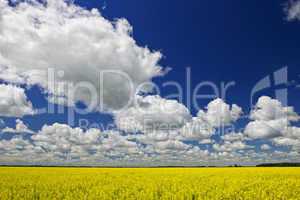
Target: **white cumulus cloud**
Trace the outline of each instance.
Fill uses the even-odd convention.
[[[260,149],[263,151],[267,151],[271,150],[271,146],[267,144],[264,144],[260,146]]]
[[[254,120],[260,120],[267,121],[279,119],[283,119],[284,118],[290,121],[298,121],[299,117],[297,113],[295,112],[293,107],[288,107],[283,106],[281,102],[275,99],[273,99],[267,96],[263,96],[259,98],[257,103],[254,109],[251,113],[250,118]]]
[[[88,105],[94,110],[114,110],[122,108],[135,96],[135,90],[140,84],[164,73],[158,63],[161,58],[161,54],[150,50],[146,47],[139,47],[131,34],[133,29],[126,19],[118,19],[114,21],[110,21],[104,18],[97,9],[88,10],[74,4],[70,1],[66,2],[62,0],[47,0],[42,4],[35,0],[27,1],[17,1],[16,6],[9,6],[7,0],[0,0],[0,78],[7,81],[41,85],[49,95],[52,102],[74,104],[74,102],[81,101]],[[54,69],[56,74],[55,81],[48,79],[48,68]],[[101,78],[100,73],[104,76]]]
[[[28,100],[24,89],[16,86],[3,84],[0,84],[0,115],[6,117],[22,117],[26,115],[30,115],[34,114],[34,111],[31,102],[29,101]]]
[[[206,111],[199,110],[198,117],[201,117],[214,127],[219,127],[229,125],[229,124],[238,120],[242,114],[242,109],[238,106],[235,104],[231,105],[227,104],[221,99],[218,98],[210,102],[207,106]]]
[[[140,131],[145,132],[151,132],[155,130],[166,130],[166,131],[180,128],[185,125],[185,123],[191,119],[190,111],[183,105],[175,100],[169,100],[162,98],[158,96],[148,96],[144,97],[138,96],[135,105],[129,108],[115,114],[115,121],[120,129],[129,132],[136,132]]]
[[[251,138],[256,139],[267,139],[274,138],[280,136],[284,134],[284,132],[289,125],[289,122],[285,119],[278,119],[274,120],[270,120],[266,121],[260,120],[253,121],[248,123],[245,129],[245,134]]]
[[[216,128],[220,128],[220,127],[229,125],[238,120],[242,114],[242,109],[238,106],[236,104],[230,105],[226,103],[221,99],[216,99],[207,104],[206,111],[202,110],[199,111],[196,117],[195,117],[190,121],[186,123],[184,127],[180,130],[183,140],[197,140],[201,143],[204,141],[205,144],[215,132]]]
[[[66,158],[69,156],[78,156],[86,154],[90,151],[96,150],[99,143],[100,143],[102,135],[99,129],[91,129],[84,131],[79,128],[73,128],[67,125],[56,123],[50,126],[47,125],[43,126],[41,130],[36,134],[32,136],[32,140],[34,141],[34,145],[45,151],[43,153],[49,153],[57,157]]]
[[[269,139],[285,135],[291,123],[291,122],[295,122],[299,120],[299,115],[295,112],[293,107],[283,106],[278,100],[265,96],[259,98],[257,103],[255,107],[251,112],[250,117],[253,121],[249,122],[245,128],[245,133],[250,137],[254,139]]]

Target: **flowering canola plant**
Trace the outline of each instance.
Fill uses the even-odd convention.
[[[0,200],[13,199],[62,199],[71,200],[76,199],[123,200],[158,200],[156,199],[169,200],[224,199],[230,200],[235,199],[300,199],[300,168],[62,168],[0,167]]]

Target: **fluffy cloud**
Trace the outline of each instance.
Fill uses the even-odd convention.
[[[143,144],[154,144],[158,142],[164,142],[170,140],[178,140],[180,137],[179,132],[175,131],[168,131],[160,130],[156,130],[151,132],[146,132],[142,134],[132,135],[130,136],[131,138],[136,140]]]
[[[122,130],[129,132],[136,132],[140,131],[145,132],[151,132],[155,130],[164,130],[166,131],[181,128],[185,123],[191,119],[191,116],[189,111],[184,105],[179,103],[175,100],[169,100],[162,98],[158,96],[148,96],[144,97],[138,96],[135,105],[129,108],[115,114],[115,121],[118,127]]]
[[[84,130],[80,128],[73,128],[65,124],[44,125],[40,131],[34,133],[20,120],[16,120],[16,128],[4,128],[6,132],[21,133],[30,133],[23,137],[17,134],[12,137],[0,140],[0,151],[2,156],[0,162],[19,160],[25,162],[60,163],[70,162],[91,163],[97,164],[102,163],[124,163],[137,164],[146,163],[150,164],[185,163],[193,164],[216,163],[247,163],[273,161],[297,157],[300,150],[300,128],[290,125],[299,118],[292,107],[284,107],[274,99],[263,97],[259,100],[256,106],[251,113],[252,122],[249,122],[244,133],[229,133],[217,138],[213,137],[218,125],[228,125],[236,121],[241,114],[241,109],[235,105],[231,106],[218,99],[208,104],[206,111],[200,111],[196,117],[192,117],[185,106],[173,100],[167,100],[157,96],[148,96],[146,97],[138,97],[136,104],[129,108],[120,112],[115,112],[116,122],[130,122],[128,127],[118,123],[120,131],[102,131],[95,129]],[[262,139],[265,144],[260,146],[260,152],[251,143],[253,139]],[[273,150],[277,146],[287,146],[289,150],[285,152]],[[266,144],[272,142],[272,147]],[[272,113],[273,109],[278,111]]]
[[[40,148],[46,153],[52,154],[57,157],[66,159],[70,157],[75,156],[73,157],[87,155],[91,152],[97,150],[97,144],[99,144],[102,136],[101,132],[97,129],[90,129],[85,132],[79,128],[73,128],[67,125],[56,123],[50,126],[46,125],[36,134],[32,136],[32,140],[34,141],[34,145]]]
[[[271,142],[276,146],[285,146],[290,148],[291,152],[299,152],[300,148],[300,128],[292,125],[292,122],[296,122],[299,121],[299,115],[295,112],[293,107],[284,107],[280,102],[275,99],[272,99],[268,97],[261,97],[258,101],[255,107],[250,116],[253,121],[249,122],[245,129],[245,133],[249,138],[265,140]],[[261,150],[265,151],[270,149],[265,145],[261,146]],[[285,153],[281,152],[279,158]],[[275,152],[274,153],[275,157],[277,156]]]
[[[7,127],[2,130],[2,132],[11,133],[25,133],[34,134],[34,131],[30,130],[27,126],[28,125],[25,125],[23,121],[19,119],[17,119],[16,122],[16,127],[14,128]]]
[[[177,131],[170,131],[168,135],[159,131],[154,134],[137,134],[125,135],[117,131],[106,131],[102,132],[96,129],[91,129],[85,131],[79,128],[73,128],[64,124],[55,124],[51,125],[45,125],[40,131],[29,138],[21,137],[17,135],[9,140],[4,139],[0,140],[0,150],[1,154],[0,163],[8,163],[18,161],[24,163],[63,164],[70,163],[83,165],[85,164],[106,165],[123,165],[127,163],[131,165],[139,164],[156,165],[173,164],[202,165],[212,163],[226,164],[233,163],[244,163],[263,162],[269,159],[270,161],[295,158],[298,156],[297,149],[293,148],[291,152],[273,152],[262,146],[262,152],[256,152],[253,147],[246,144],[244,135],[241,133],[233,133],[227,134],[221,137],[220,144],[215,143],[211,145],[212,150],[201,148],[194,144],[189,144],[179,140],[180,136]]]
[[[128,138],[129,137],[120,135],[120,133],[115,131],[112,131],[108,132],[106,137],[104,138],[99,146],[99,149],[101,153],[110,158],[114,158],[119,157],[123,158],[127,156],[132,156],[140,154],[142,154],[142,152],[139,146],[136,142],[128,140]]]
[[[52,125],[46,125],[37,133],[31,136],[30,140],[23,139],[23,141],[30,150],[29,154],[36,160],[44,161],[46,157],[50,161],[80,161],[87,160],[94,161],[98,159],[102,159],[113,160],[117,158],[124,158],[130,155],[131,156],[142,154],[137,143],[129,140],[127,136],[122,136],[120,132],[112,131],[106,131],[102,132],[98,129],[89,129],[85,131],[80,128],[73,128],[65,124],[56,123]],[[3,145],[10,146],[16,138],[16,136],[9,141],[2,141]],[[24,148],[24,155],[27,148]],[[7,147],[5,150],[10,151]]]
[[[275,138],[271,141],[273,141],[275,145],[282,146],[298,146],[300,145],[300,141],[299,139],[295,139],[287,137],[278,137],[276,138]]]
[[[24,89],[19,87],[10,85],[0,84],[0,115],[6,117],[22,117],[25,115],[30,115],[34,114],[34,110],[33,110],[31,102],[28,101]]]
[[[298,0],[292,0],[291,2],[290,0],[285,8],[285,10],[287,14],[287,18],[289,21],[294,20],[300,20],[300,1]]]
[[[280,136],[284,134],[284,132],[289,125],[289,124],[288,120],[284,119],[277,119],[275,120],[271,120],[267,121],[259,120],[253,121],[248,123],[245,129],[245,132],[248,137],[255,139],[267,139],[274,138]]]
[[[230,142],[239,141],[243,141],[247,139],[243,133],[228,133],[230,134],[226,134],[222,136],[221,135],[221,139],[224,141]]]
[[[29,157],[33,157],[35,156],[34,151],[34,146],[28,141],[20,137],[16,137],[9,140],[1,140],[0,143],[0,149],[1,155],[0,162],[2,159],[7,161],[13,157],[22,158],[25,160],[26,159]]]
[[[168,140],[166,141],[162,141],[154,143],[153,145],[158,152],[171,150],[176,152],[189,149],[190,148],[192,147],[180,141],[176,140]]]
[[[221,99],[216,99],[212,101],[207,105],[207,110],[205,111],[200,110],[198,114],[198,117],[200,117],[214,127],[219,127],[228,125],[233,122],[237,121],[240,117],[242,113],[242,109],[238,106],[234,104],[231,106],[227,104]]]
[[[251,138],[256,139],[269,139],[285,135],[291,122],[295,122],[299,120],[299,115],[295,112],[293,107],[286,107],[282,105],[279,101],[275,99],[270,99],[272,98],[264,96],[260,97],[255,107],[251,112],[250,117],[253,121],[249,122],[245,129],[245,133]]]
[[[253,111],[251,112],[250,117],[252,120],[256,120],[269,121],[279,119],[286,119],[290,121],[298,121],[299,117],[297,113],[295,112],[293,107],[284,107],[279,101],[275,99],[270,99],[272,98],[265,96],[263,96],[259,98],[257,103]]]
[[[0,77],[6,81],[40,85],[48,94],[52,102],[74,104],[74,102],[81,101],[88,105],[94,110],[114,110],[122,108],[134,97],[135,93],[132,89],[136,89],[140,84],[150,80],[154,77],[163,74],[162,70],[158,63],[161,58],[160,52],[153,52],[147,48],[139,47],[131,36],[132,28],[125,19],[119,19],[113,22],[103,18],[97,9],[87,10],[72,3],[61,0],[48,0],[43,4],[36,0],[28,1],[17,1],[16,6],[9,6],[7,0],[0,0]],[[55,70],[55,81],[48,77],[50,68]],[[103,74],[102,80],[99,73]]]
[[[211,145],[215,142],[210,138],[214,134],[216,127],[216,120],[208,121],[206,117],[211,115],[212,106],[208,106],[207,116],[203,110],[197,117],[192,117],[188,109],[177,101],[164,99],[158,96],[148,96],[144,97],[138,96],[136,103],[127,109],[114,113],[116,122],[120,131],[101,131],[97,129],[90,129],[85,131],[80,128],[73,128],[65,124],[44,125],[39,132],[30,134],[30,138],[26,137],[16,139],[17,135],[8,140],[2,140],[3,145],[11,147],[15,140],[21,143],[22,139],[24,146],[20,149],[15,149],[3,148],[3,153],[9,157],[10,154],[12,157],[18,156],[16,152],[22,151],[20,155],[26,154],[32,160],[42,162],[71,162],[75,161],[88,162],[124,162],[124,161],[140,163],[146,162],[151,163],[178,163],[182,162],[193,163],[202,161],[207,162],[218,158],[219,154],[230,154],[230,150],[234,152],[241,149],[246,148],[244,143],[238,141],[232,136],[226,136],[222,144],[215,144],[214,148],[219,149],[218,154],[213,154],[206,149],[202,149],[196,144],[191,144],[190,141],[195,141],[200,145]],[[235,112],[230,106],[224,103],[220,107],[225,107],[226,112],[230,112],[230,117],[225,120],[223,116],[228,117],[228,113],[223,115],[223,112],[216,112],[221,115],[222,123],[226,122],[227,125],[237,119],[240,111]],[[22,121],[16,120],[16,129],[8,128],[4,129],[9,132],[29,132],[28,128]],[[125,123],[126,126],[120,122],[128,122],[129,126]],[[228,148],[229,142],[232,148]],[[12,155],[9,151],[16,153]],[[239,134],[235,137],[239,139]],[[224,147],[225,151],[221,151]],[[19,156],[18,159],[23,160]]]
[[[102,132],[96,129],[90,129],[86,131],[79,128],[73,128],[67,125],[58,123],[51,125],[46,125],[37,133],[28,138],[20,137],[17,135],[9,140],[0,140],[0,149],[1,155],[0,162],[18,161],[27,162],[54,163],[59,164],[69,162],[88,162],[84,164],[90,164],[94,162],[99,165],[114,162],[118,162],[123,163],[127,161],[132,164],[146,162],[150,163],[155,162],[162,164],[162,162],[168,163],[170,161],[188,161],[192,162],[194,158],[201,159],[208,159],[210,153],[206,150],[202,150],[196,147],[184,143],[171,136],[167,138],[153,138],[152,142],[138,137],[135,135],[123,135],[119,132],[115,131],[106,131]]]
[[[218,152],[232,152],[245,149],[250,147],[243,142],[241,141],[234,141],[232,142],[226,141],[222,144],[213,144],[213,149]]]
[[[266,144],[264,144],[260,146],[260,149],[264,151],[268,151],[272,149],[271,148],[270,145]]]
[[[282,146],[289,146],[293,148],[295,150],[300,151],[300,127],[290,126],[286,128],[283,135],[279,137],[274,138],[272,141],[275,145]]]
[[[242,113],[242,109],[235,104],[231,106],[225,103],[223,100],[219,99],[214,100],[208,104],[207,111],[200,110],[196,117],[192,117],[188,109],[183,105],[174,100],[170,100],[164,99],[158,96],[148,96],[144,97],[138,96],[136,104],[128,109],[115,113],[115,121],[119,129],[127,132],[138,133],[144,133],[138,137],[141,139],[149,141],[167,139],[173,140],[176,135],[176,140],[187,141],[197,141],[200,143],[207,143],[212,135],[215,133],[215,129],[223,125],[226,126],[236,121]]]
[[[185,125],[180,131],[182,138],[182,140],[187,140],[187,141],[191,140],[195,140],[198,141],[210,139],[210,137],[214,134],[215,130],[215,128],[201,117],[194,117],[192,120],[192,121],[186,123]]]
[[[249,139],[242,133],[237,133],[231,132],[220,137],[219,143],[214,143],[212,146],[213,150],[218,153],[216,154],[222,157],[228,157],[235,156],[239,157],[246,150],[248,151],[252,149],[253,147],[246,144],[246,140]]]
[[[216,129],[222,126],[226,126],[231,124],[239,119],[242,113],[242,109],[238,106],[234,104],[231,106],[227,104],[221,99],[215,99],[208,104],[206,111],[201,110],[198,112],[197,117],[195,117],[190,121],[186,123],[184,127],[180,130],[183,140],[199,140],[200,144],[202,139],[206,141],[215,133]]]
[[[157,159],[163,159],[167,160],[186,153],[183,153],[189,151],[194,147],[185,143],[181,140],[187,140],[187,135],[182,134],[185,126],[185,134],[189,134],[187,128],[188,124],[193,119],[188,109],[182,104],[174,100],[170,100],[164,99],[158,96],[148,96],[144,97],[138,96],[137,99],[136,104],[126,110],[122,110],[121,112],[115,113],[115,121],[119,129],[126,132],[135,133],[128,136],[146,148],[141,149],[144,155],[153,156]]]

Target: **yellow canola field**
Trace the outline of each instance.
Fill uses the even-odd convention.
[[[127,200],[149,200],[166,199],[170,200],[221,199],[226,199],[230,200],[239,199],[253,199],[257,200],[262,199],[300,199],[300,168],[136,168],[125,169],[119,168],[29,168],[8,168],[2,167],[0,170],[0,200],[13,199],[55,199],[59,200],[64,199],[74,200],[85,199],[114,200],[122,199]]]

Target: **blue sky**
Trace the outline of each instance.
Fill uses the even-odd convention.
[[[162,66],[170,66],[173,70],[161,79],[154,79],[158,83],[167,80],[175,80],[184,84],[186,67],[192,67],[192,83],[196,84],[201,81],[208,80],[216,83],[234,81],[236,82],[236,86],[232,88],[230,100],[247,108],[249,104],[249,92],[257,81],[269,74],[285,66],[289,66],[289,80],[298,80],[300,58],[298,57],[300,22],[288,22],[282,6],[286,1],[213,1],[175,1],[169,2],[155,1],[124,1],[113,0],[105,2],[106,8],[101,14],[111,19],[126,17],[134,28],[133,36],[140,45],[145,45],[157,50],[161,50],[164,56],[161,62]],[[75,1],[89,8],[97,6],[101,7],[104,3],[92,1],[88,3],[81,1]],[[291,103],[296,103],[298,98],[298,92],[293,90],[291,99]],[[201,104],[206,105],[207,101]]]
[[[269,76],[274,86],[273,73],[282,69],[287,69],[287,80],[285,84],[269,87],[255,94],[254,103],[262,96],[270,96],[274,101],[267,99],[262,103],[268,112],[268,105],[275,105],[274,109],[284,110],[286,105],[279,105],[274,102],[277,97],[275,93],[278,88],[287,90],[288,98],[288,105],[293,106],[294,114],[300,112],[298,83],[300,84],[299,70],[300,60],[299,54],[300,38],[300,22],[298,21],[300,14],[292,20],[287,20],[287,14],[284,10],[287,4],[286,0],[250,1],[211,1],[207,0],[197,1],[192,0],[184,1],[175,0],[171,2],[154,0],[150,1],[127,0],[89,1],[75,0],[74,4],[88,10],[96,7],[108,22],[112,23],[121,18],[125,18],[133,28],[133,32],[129,34],[138,46],[158,51],[163,55],[157,64],[164,69],[172,69],[162,76],[153,73],[149,78],[161,89],[160,99],[166,97],[175,92],[174,88],[164,87],[164,83],[171,81],[177,82],[183,89],[183,102],[175,98],[181,105],[188,107],[191,116],[196,116],[199,110],[192,106],[190,108],[188,101],[192,97],[186,94],[192,91],[201,82],[208,81],[214,84],[219,88],[224,83],[235,82],[234,86],[230,87],[224,101],[229,105],[236,104],[242,108],[245,117],[241,119],[236,119],[232,116],[227,125],[234,123],[236,129],[245,128],[250,121],[260,121],[261,117],[252,118],[247,116],[252,110],[251,99],[251,90],[262,79]],[[68,124],[68,114],[67,112],[60,114],[56,112],[36,115],[12,116],[2,116],[3,127],[15,127],[17,118],[21,118],[29,129],[38,132],[46,125],[51,127],[53,123],[67,124],[71,130],[80,125],[78,119],[85,119],[92,123],[103,125],[111,124],[119,116],[112,113],[105,113],[94,110],[88,114],[75,114],[74,124]],[[247,140],[245,144],[252,146],[257,154],[263,144],[271,146],[270,155],[276,151],[300,152],[297,145],[278,145],[280,136],[263,132],[266,137],[248,134],[253,140]],[[41,83],[24,90],[34,109],[46,107],[48,103]],[[22,53],[15,51],[10,51],[4,47],[0,51],[0,66],[1,64],[1,55],[12,63],[16,60],[22,60]],[[208,153],[212,151],[214,143],[207,145],[198,144],[199,141],[189,141],[184,140],[183,145],[190,144],[201,149],[201,153],[208,149]],[[197,102],[204,111],[207,104],[215,99],[202,99]],[[288,126],[290,128],[298,124],[298,120],[288,120]],[[211,90],[207,88],[200,91],[201,94],[210,94]],[[237,160],[228,162],[257,162],[254,160]],[[186,77],[187,69],[191,69],[191,79]],[[220,137],[212,136],[217,145]],[[191,89],[187,89],[187,81],[191,81]],[[130,134],[125,130],[119,127],[124,135]],[[77,107],[86,107],[81,103],[76,102]],[[22,83],[20,87],[27,88],[27,83]],[[2,83],[11,84],[8,80],[2,80]],[[227,163],[220,157],[220,163]],[[139,141],[139,145],[149,145]],[[0,38],[9,39],[0,34]],[[264,119],[267,123],[271,123],[269,119]],[[157,113],[158,118],[164,114]],[[59,38],[57,43],[59,48],[59,40],[65,38]],[[156,99],[148,101],[161,101]],[[62,108],[67,111],[68,107]],[[17,45],[12,47],[18,49]],[[57,62],[48,61],[53,64]],[[34,59],[36,54],[32,54]],[[53,105],[57,109],[58,105]]]
[[[249,1],[245,2],[237,1],[189,1],[185,2],[179,1],[168,2],[154,1],[143,2],[134,0],[126,1],[117,0],[103,1],[78,1],[74,2],[89,9],[94,8],[100,9],[103,16],[111,20],[118,18],[126,18],[134,28],[133,36],[138,44],[142,46],[148,46],[152,49],[161,51],[164,57],[160,62],[162,66],[173,68],[170,72],[162,78],[155,78],[154,82],[160,85],[169,80],[179,82],[185,90],[186,82],[186,68],[190,67],[192,71],[192,87],[203,81],[210,81],[218,85],[222,82],[227,83],[233,81],[237,84],[230,89],[227,101],[236,103],[246,110],[250,111],[250,92],[253,86],[262,78],[283,67],[288,66],[289,74],[289,80],[299,81],[299,69],[300,59],[297,51],[300,44],[299,35],[300,29],[299,22],[288,22],[282,7],[287,1]],[[298,90],[290,86],[289,101],[298,111],[297,101],[299,97]],[[169,88],[161,86],[162,96],[170,94]],[[265,90],[261,95],[274,96],[273,89]],[[199,105],[206,106],[209,100],[199,101]],[[43,104],[37,97],[36,104]],[[210,93],[210,90],[204,90],[203,94]],[[185,94],[184,105],[187,100]],[[195,114],[198,110],[191,110]],[[52,120],[57,121],[57,116]],[[100,116],[106,119],[108,116]],[[50,116],[46,116],[48,121]]]

